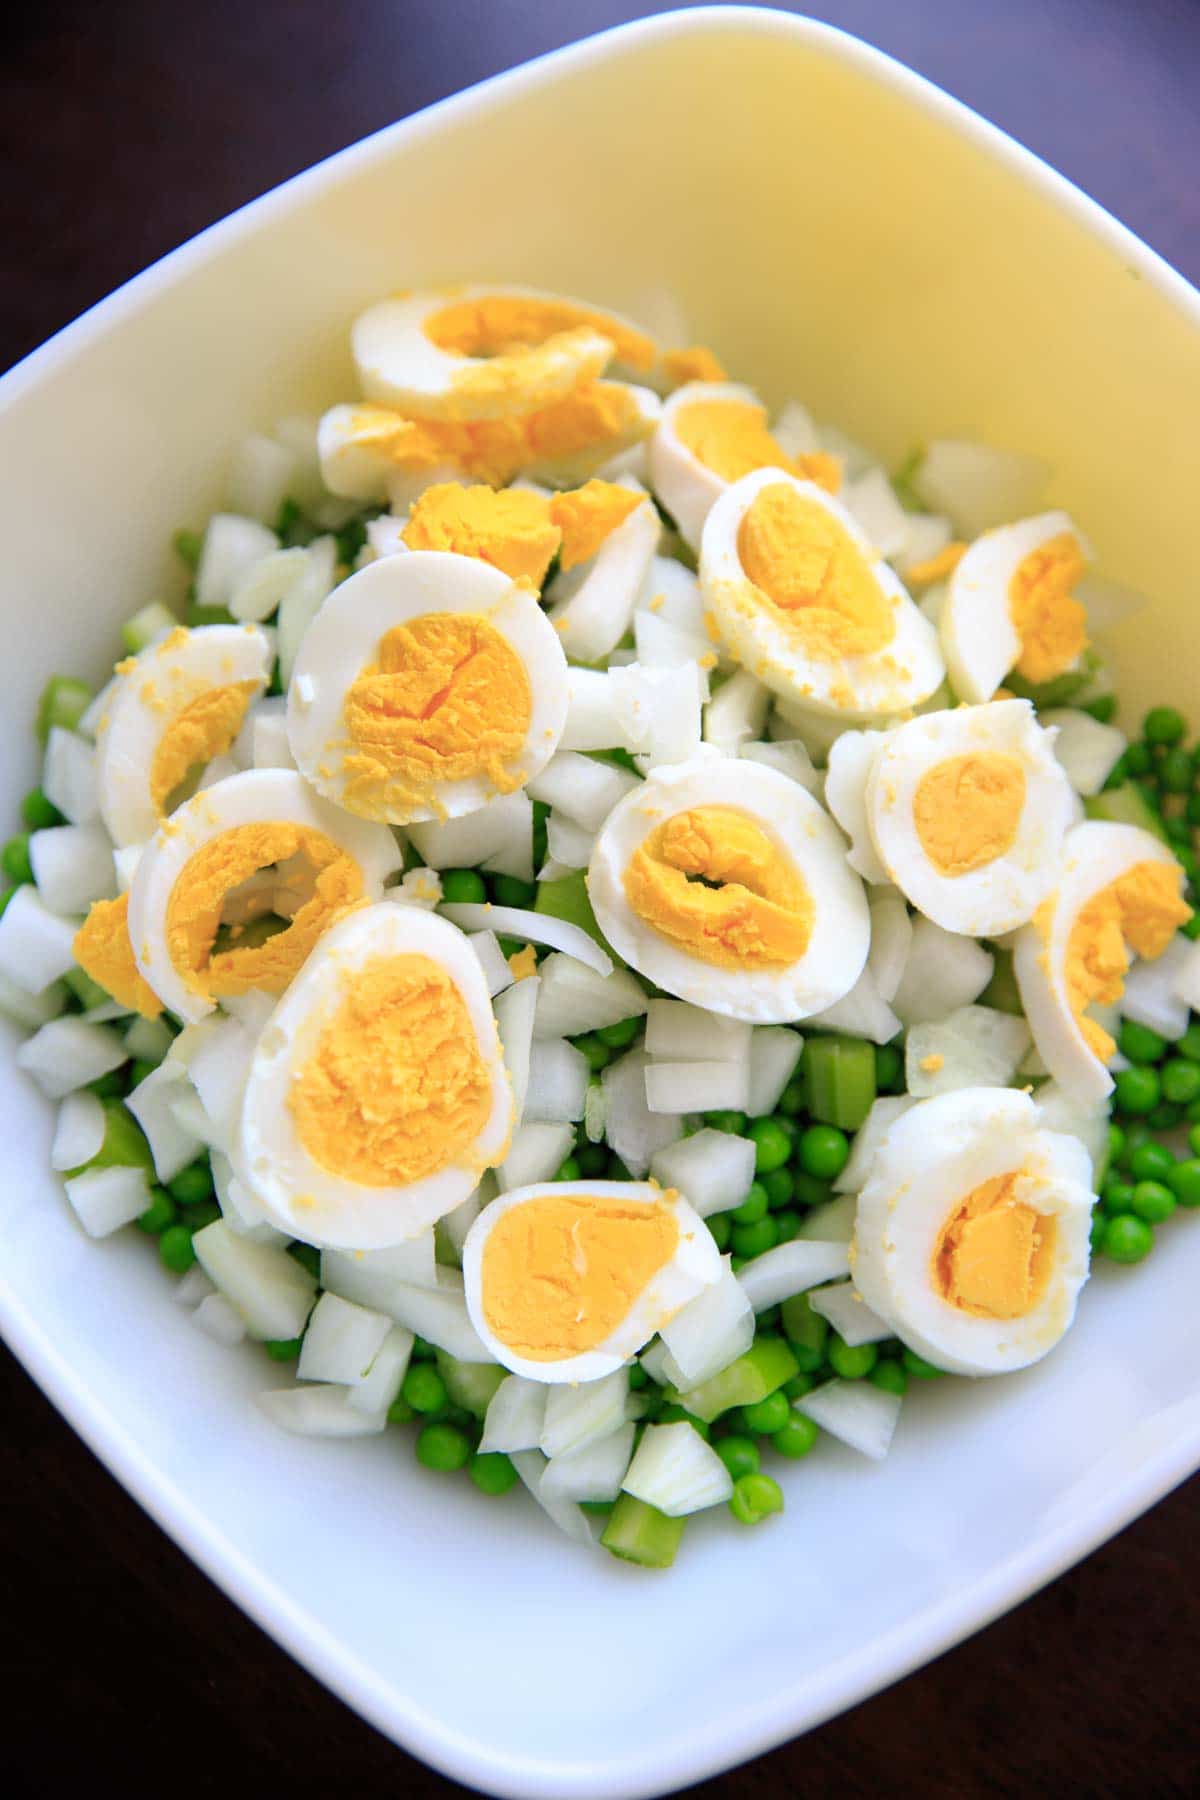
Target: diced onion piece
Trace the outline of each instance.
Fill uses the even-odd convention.
[[[305,1330],[297,1371],[301,1379],[326,1382],[353,1383],[364,1379],[392,1327],[392,1320],[384,1313],[374,1311],[326,1291],[320,1297],[310,1316]]]
[[[544,958],[537,969],[540,981],[534,1025],[534,1038],[576,1037],[647,1013],[647,999],[639,981],[628,971],[616,969],[604,976],[572,956],[557,951]]]
[[[0,1013],[29,1030],[34,1030],[62,1013],[68,1001],[68,990],[62,981],[53,981],[39,992],[28,992],[13,982],[7,974],[0,973]]]
[[[729,1257],[724,1257],[720,1279],[685,1305],[660,1329],[660,1336],[672,1362],[676,1385],[685,1390],[697,1386],[732,1363],[749,1348],[755,1335],[754,1311],[741,1284],[733,1274]]]
[[[935,439],[929,443],[911,484],[928,508],[948,515],[960,535],[971,540],[986,530],[1035,513],[1049,476],[1049,467],[1041,458],[968,441]]]
[[[269,525],[277,519],[290,491],[297,460],[293,451],[274,439],[255,434],[242,440],[235,451],[229,477],[229,502],[234,512]]]
[[[889,559],[893,558],[906,547],[909,536],[909,520],[885,472],[876,466],[848,484],[842,498],[878,555]]]
[[[649,1162],[652,1175],[663,1186],[677,1189],[702,1218],[740,1206],[745,1200],[754,1179],[756,1148],[751,1140],[707,1127],[656,1151]]]
[[[797,783],[819,799],[823,793],[823,778],[813,764],[809,750],[800,738],[769,742],[756,742],[742,743],[739,748],[740,757],[775,769]]]
[[[1173,968],[1175,995],[1194,1010],[1200,1013],[1200,942],[1192,942],[1187,952],[1178,959]]]
[[[595,835],[562,814],[551,811],[546,821],[548,859],[561,870],[584,869],[588,866],[595,843]]]
[[[807,408],[797,401],[789,400],[781,409],[772,426],[772,435],[788,457],[794,458],[815,453],[820,449],[820,440],[815,422]]]
[[[623,1490],[671,1517],[683,1516],[729,1500],[733,1491],[733,1481],[724,1463],[689,1422],[678,1421],[667,1425],[648,1425],[623,1481]]]
[[[701,701],[706,678],[695,663],[676,667],[644,667],[636,662],[626,667],[611,669],[609,677],[622,730],[622,742],[637,758],[643,773],[664,764],[686,761],[698,752],[701,741]]]
[[[223,1293],[244,1320],[251,1336],[261,1340],[294,1339],[302,1334],[316,1293],[317,1281],[287,1251],[275,1245],[255,1243],[233,1232],[225,1220],[215,1220],[194,1234],[193,1243],[197,1258],[218,1291]]]
[[[460,1361],[494,1364],[495,1359],[477,1335],[468,1315],[463,1290],[463,1279],[460,1271],[438,1266],[438,1284],[435,1289],[399,1284],[394,1288],[389,1309],[394,1320]]]
[[[1042,1126],[1049,1131],[1063,1133],[1077,1138],[1087,1150],[1095,1172],[1107,1154],[1109,1118],[1108,1106],[1103,1102],[1091,1107],[1081,1107],[1056,1081],[1046,1081],[1039,1086],[1035,1095]]]
[[[761,1312],[783,1300],[806,1291],[819,1284],[849,1273],[849,1257],[847,1244],[795,1239],[757,1256],[743,1266],[737,1278],[755,1312]]]
[[[192,1309],[202,1302],[205,1297],[217,1291],[205,1272],[198,1264],[194,1264],[179,1280],[172,1292],[172,1298],[175,1303],[185,1309]]]
[[[196,602],[203,607],[227,607],[237,587],[262,559],[279,549],[279,538],[259,520],[230,513],[218,513],[211,518],[205,532],[195,580]]]
[[[902,575],[906,576],[911,568],[931,560],[950,544],[953,535],[950,520],[942,513],[910,513],[905,515],[907,528],[903,545],[892,559]]]
[[[986,1006],[966,1005],[942,1018],[913,1025],[907,1035],[905,1053],[907,1091],[914,1097],[923,1098],[968,1087],[1005,1086],[1012,1080],[1033,1039],[1026,1020]]]
[[[69,1015],[53,1019],[43,1025],[18,1048],[16,1056],[17,1065],[29,1074],[46,1098],[59,1099],[120,1067],[128,1060],[128,1051],[120,1034],[109,1026],[89,1023],[78,1017]]]
[[[332,590],[336,579],[337,553],[336,540],[331,536],[324,536],[307,545],[308,568],[303,578],[290,586],[280,603],[276,620],[279,679],[284,692],[290,688],[294,663],[304,636],[324,601]]]
[[[609,655],[626,632],[656,550],[662,529],[653,503],[638,505],[605,539],[596,555],[552,583],[547,595],[551,603],[550,616],[567,656],[577,662],[594,663]]]
[[[583,1383],[552,1385],[548,1394],[539,1446],[548,1459],[568,1454],[596,1438],[605,1436],[619,1428],[625,1421],[625,1405],[629,1392],[628,1369],[623,1367],[604,1378]]]
[[[499,1191],[495,1170],[484,1171],[479,1185],[466,1199],[437,1222],[437,1232],[453,1252],[456,1263],[461,1267],[462,1249],[470,1229],[486,1203],[496,1196]]]
[[[274,614],[296,585],[306,580],[312,565],[307,552],[304,548],[289,548],[268,553],[250,566],[239,578],[228,601],[228,610],[234,619],[243,622],[262,623]]]
[[[868,963],[854,987],[834,1005],[811,1017],[809,1023],[871,1041],[881,1045],[890,1042],[901,1029],[901,1021],[880,995]]]
[[[227,1346],[232,1346],[242,1341],[246,1335],[246,1327],[242,1318],[222,1294],[214,1292],[201,1300],[192,1315],[194,1323],[214,1340]]]
[[[638,599],[638,608],[651,611],[653,615],[707,640],[705,625],[705,604],[696,575],[673,557],[656,555],[650,563]]]
[[[582,1121],[590,1075],[589,1065],[583,1053],[565,1039],[534,1039],[530,1047],[528,1079],[522,1117],[528,1122]]]
[[[534,1019],[540,983],[537,977],[531,976],[514,984],[497,997],[493,1008],[502,1050],[513,1093],[514,1125],[521,1121],[529,1078]]]
[[[646,1076],[649,1060],[641,1049],[635,1049],[607,1066],[600,1077],[605,1103],[605,1137],[610,1147],[637,1179],[644,1174],[654,1153],[676,1140],[681,1134],[682,1116],[651,1111],[647,1103]]]
[[[285,1245],[288,1237],[277,1228],[261,1203],[234,1174],[231,1161],[223,1151],[214,1147],[209,1155],[217,1200],[223,1217],[235,1232],[256,1242]]]
[[[705,707],[703,727],[704,742],[718,747],[729,754],[737,755],[742,744],[760,737],[765,723],[771,697],[769,691],[746,670],[740,670],[725,681]]]
[[[349,1404],[357,1411],[372,1415],[386,1412],[399,1394],[409,1363],[414,1342],[413,1334],[403,1327],[392,1325],[365,1374],[349,1386]]]
[[[126,1099],[126,1105],[137,1121],[149,1143],[157,1177],[160,1182],[168,1182],[198,1156],[207,1140],[181,1123],[174,1102],[189,1091],[183,1086],[184,1078],[181,1067],[165,1061],[133,1089]],[[297,1335],[285,1333],[269,1333],[273,1336]]]
[[[142,843],[118,847],[112,853],[119,891],[126,892],[130,887],[145,847]]]
[[[857,1193],[846,1193],[815,1207],[803,1217],[796,1234],[797,1241],[835,1243],[849,1245],[854,1238],[857,1207]]]
[[[249,765],[256,769],[271,768],[295,769],[296,765],[290,746],[287,732],[286,717],[283,712],[267,711],[252,720],[251,731],[251,750]]]
[[[677,1370],[665,1344],[657,1337],[641,1353],[638,1359],[643,1370],[655,1384],[661,1387],[674,1386]]]
[[[746,1062],[715,1061],[663,1062],[651,1060],[644,1071],[647,1104],[651,1112],[675,1115],[724,1109],[745,1110],[749,1095],[749,1071]]]
[[[864,1344],[879,1342],[893,1335],[891,1326],[877,1315],[863,1300],[850,1280],[809,1291],[809,1303],[813,1311],[826,1319],[849,1346],[856,1347]]]
[[[67,1095],[60,1106],[50,1155],[51,1167],[58,1172],[81,1168],[99,1152],[105,1136],[106,1117],[103,1105],[95,1094],[82,1089]]]
[[[54,826],[32,833],[29,840],[29,856],[38,890],[47,907],[57,914],[85,914],[95,900],[116,897],[117,887],[111,840],[101,824]]]
[[[645,1050],[650,1057],[666,1061],[746,1061],[750,1054],[752,1027],[747,1023],[717,1015],[681,1000],[654,999],[645,1004],[646,1022]]]
[[[645,668],[689,666],[699,671],[701,699],[708,700],[708,670],[716,661],[712,644],[704,633],[691,630],[663,617],[660,612],[640,608],[634,615],[633,624],[637,662]]]
[[[890,1005],[906,1027],[940,1018],[974,1001],[989,983],[995,959],[974,940],[945,930],[925,917],[914,919],[911,946],[902,977]]]
[[[490,930],[470,933],[468,939],[477,957],[491,998],[513,984],[514,976],[501,948],[496,934]]]
[[[511,1452],[511,1459],[523,1484],[554,1524],[570,1538],[578,1542],[592,1545],[594,1541],[587,1517],[576,1504],[542,1494],[542,1482],[548,1461],[538,1449]]]
[[[625,770],[574,751],[559,750],[527,786],[526,793],[563,813],[589,831],[596,832],[619,801],[638,784],[638,778]]]
[[[618,715],[615,690],[606,671],[571,667],[568,671],[568,707],[566,720],[559,744],[560,749],[582,752],[614,748],[624,744],[623,731]]]
[[[436,870],[497,865],[492,872],[507,873],[524,880],[532,879],[532,804],[525,790],[519,790],[458,818],[414,824],[406,827],[406,833],[425,863]]]
[[[139,1217],[150,1205],[151,1197],[145,1172],[142,1168],[125,1165],[115,1165],[104,1168],[89,1169],[65,1181],[64,1185],[68,1201],[85,1231],[94,1238],[105,1237]]]
[[[42,787],[46,796],[70,824],[80,826],[89,824],[98,818],[99,806],[95,748],[92,744],[74,732],[55,726],[50,729],[43,766]]]
[[[865,1184],[874,1158],[892,1125],[915,1102],[910,1095],[877,1097],[854,1138],[849,1158],[833,1184],[836,1193],[856,1195]]]
[[[549,1386],[511,1373],[502,1380],[487,1408],[479,1449],[480,1453],[501,1452],[506,1453],[537,1448],[541,1440]]]
[[[795,1402],[795,1409],[808,1417],[822,1429],[848,1446],[875,1460],[882,1460],[888,1452],[901,1411],[901,1396],[879,1388],[869,1382],[835,1379],[811,1391]]]
[[[1179,993],[1181,984],[1190,990],[1189,974],[1194,954],[1193,943],[1179,933],[1158,958],[1151,961],[1136,960],[1126,976],[1123,994],[1119,1003],[1121,1016],[1158,1033],[1170,1041],[1176,1041],[1187,1029],[1189,1021],[1189,1001]]]
[[[871,938],[867,968],[880,1000],[890,1006],[899,986],[912,944],[913,926],[904,897],[895,889],[881,888],[870,894]]]
[[[573,1451],[553,1457],[547,1463],[542,1475],[539,1493],[541,1499],[553,1502],[605,1502],[617,1499],[633,1450],[635,1427],[632,1422],[623,1424],[606,1436],[591,1439]]]
[[[1099,793],[1110,772],[1126,748],[1126,736],[1115,727],[1101,723],[1086,712],[1063,708],[1040,712],[1039,723],[1044,727],[1057,730],[1054,753],[1074,791],[1084,797]]]
[[[545,944],[586,964],[602,975],[608,975],[613,969],[612,959],[589,934],[568,921],[528,910],[475,902],[443,904],[442,915],[465,931],[490,930],[532,942]]]
[[[500,1166],[499,1174],[503,1191],[552,1179],[563,1162],[571,1154],[575,1140],[574,1127],[565,1123],[522,1123],[514,1133],[507,1156]]]
[[[126,1046],[131,1057],[155,1063],[162,1061],[169,1051],[174,1040],[174,1034],[164,1020],[135,1017],[124,1033]]]
[[[748,1076],[748,1094],[745,1109],[749,1117],[761,1117],[773,1112],[794,1072],[803,1048],[803,1037],[786,1026],[760,1026],[753,1029],[751,1040]]]
[[[258,1395],[259,1405],[277,1426],[291,1433],[304,1436],[343,1438],[379,1434],[387,1424],[385,1408],[372,1415],[353,1405],[352,1391],[341,1385],[328,1384],[266,1391]]]
[[[256,1037],[233,1017],[213,1016],[196,1025],[186,1027],[172,1047],[170,1055],[184,1059],[188,1074],[210,1119],[218,1142],[227,1152],[238,1126],[243,1098],[256,1045]]]

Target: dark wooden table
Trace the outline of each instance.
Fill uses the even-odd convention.
[[[649,10],[590,0],[448,0],[421,6],[398,0],[194,0],[190,8],[152,0],[91,4],[45,0],[9,14],[0,69],[0,238],[5,246],[0,364],[5,367],[127,277],[232,208],[358,137],[460,87],[557,44]],[[14,1800],[71,1793],[280,1795],[448,1795],[457,1790],[392,1747],[304,1675],[201,1576],[89,1456],[14,1362],[0,1351],[0,1511],[5,1559],[0,1789]],[[959,1650],[811,1736],[692,1792],[705,1800],[772,1800],[792,1793],[946,1797],[1027,1795],[1179,1796],[1197,1791],[1195,1681],[1200,1669],[1200,1480],[1196,1480],[1048,1590]],[[806,8],[891,50],[1004,126],[1079,182],[1192,278],[1200,280],[1200,11],[1192,0],[847,0]]]

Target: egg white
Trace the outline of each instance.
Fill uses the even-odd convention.
[[[730,484],[698,458],[679,437],[675,419],[680,410],[694,404],[720,401],[759,405],[758,395],[744,384],[720,382],[690,382],[675,390],[665,402],[649,446],[649,471],[654,492],[676,522],[680,534],[693,550],[698,550],[708,513]]]
[[[989,700],[1021,657],[1022,645],[1010,613],[1010,583],[1024,559],[1052,539],[1067,532],[1076,538],[1085,556],[1091,557],[1089,546],[1066,512],[1053,511],[985,532],[972,543],[950,577],[939,614],[938,629],[949,678],[958,699],[975,703]]]

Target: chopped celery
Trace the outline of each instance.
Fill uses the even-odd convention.
[[[47,740],[52,727],[74,730],[94,697],[87,685],[78,679],[67,676],[52,676],[43,688],[39,701],[36,719],[36,734],[43,745]]]
[[[891,485],[901,505],[907,512],[922,513],[927,510],[913,484],[924,458],[923,447],[916,447],[909,455],[901,466],[891,477]]]
[[[1018,698],[1030,700],[1038,710],[1066,706],[1094,687],[1101,665],[1100,660],[1094,651],[1089,650],[1081,657],[1079,667],[1068,671],[1040,685],[1034,685],[1024,680],[1015,669],[1006,674],[1004,686]]]
[[[493,1363],[477,1363],[461,1361],[440,1348],[436,1352],[436,1363],[445,1385],[451,1403],[461,1407],[481,1419],[508,1371]]]
[[[1085,798],[1083,803],[1086,816],[1090,819],[1134,825],[1154,833],[1165,842],[1170,842],[1163,820],[1150,804],[1135,782],[1127,781],[1118,786]]]
[[[829,1322],[811,1308],[810,1295],[806,1292],[789,1297],[781,1303],[781,1321],[783,1332],[791,1345],[803,1373],[810,1374],[821,1364],[829,1332]]]
[[[603,937],[595,917],[587,890],[584,871],[580,870],[555,880],[538,882],[534,911],[540,914],[565,920],[581,928],[612,955],[615,963],[625,966]]]
[[[685,1527],[686,1517],[670,1518],[652,1506],[623,1492],[617,1498],[600,1539],[601,1546],[618,1558],[648,1568],[669,1568],[674,1561]]]
[[[121,638],[126,649],[132,654],[137,654],[162,635],[176,627],[180,621],[162,602],[151,602],[125,621],[121,628]]]
[[[208,606],[193,602],[189,602],[186,609],[185,623],[190,627],[196,627],[215,624],[231,624],[236,622],[233,616],[226,608],[219,606]]]
[[[867,1040],[836,1036],[812,1037],[806,1039],[803,1052],[803,1069],[809,1097],[809,1109],[813,1119],[850,1132],[862,1125],[876,1097],[875,1050]]]
[[[78,966],[74,966],[65,973],[63,979],[85,1010],[109,1001],[112,997],[105,989]]]
[[[195,570],[199,563],[203,545],[203,534],[187,528],[181,528],[175,532],[172,541],[174,550],[188,568]]]
[[[689,1412],[707,1424],[733,1407],[753,1405],[768,1396],[801,1371],[790,1346],[780,1337],[764,1336],[757,1339],[751,1348],[715,1376],[684,1394],[674,1390],[668,1390],[668,1401],[682,1405]]]
[[[72,1176],[79,1174],[83,1168],[98,1169],[113,1166],[141,1167],[153,1177],[154,1166],[149,1144],[136,1121],[120,1100],[105,1101],[105,1134],[100,1148],[88,1163],[67,1172]]]
[[[1023,1008],[1014,972],[1011,952],[993,946],[994,966],[992,976],[987,986],[980,995],[977,1003],[1014,1016],[1023,1016]]]

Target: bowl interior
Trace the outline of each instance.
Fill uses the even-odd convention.
[[[36,769],[27,723],[40,682],[55,668],[99,677],[112,661],[119,618],[180,584],[167,547],[172,528],[202,519],[219,498],[228,449],[244,431],[352,394],[345,330],[357,307],[395,287],[485,274],[598,297],[657,324],[677,299],[689,330],[774,401],[794,394],[895,460],[924,435],[970,434],[1044,454],[1055,467],[1052,497],[1075,511],[1108,574],[1152,593],[1155,610],[1116,640],[1121,683],[1132,704],[1196,695],[1187,610],[1200,571],[1188,480],[1200,452],[1200,340],[1194,296],[1149,256],[920,82],[831,31],[778,15],[725,11],[660,19],[518,71],[337,158],[189,245],[10,376],[2,395],[0,517],[8,574],[0,599],[10,647],[1,726],[9,812]],[[185,1544],[321,1675],[419,1753],[490,1791],[551,1795],[656,1793],[784,1736],[891,1677],[1016,1597],[1147,1502],[1198,1455],[1200,1416],[1188,1390],[1200,1244],[1184,1225],[1166,1233],[1150,1268],[1098,1274],[1068,1344],[1042,1368],[991,1386],[948,1383],[914,1395],[888,1463],[879,1469],[832,1445],[788,1475],[789,1513],[755,1534],[714,1521],[694,1525],[672,1577],[652,1579],[559,1541],[519,1496],[493,1503],[417,1468],[404,1439],[328,1446],[275,1435],[251,1400],[272,1372],[252,1351],[229,1354],[188,1328],[145,1242],[87,1243],[74,1228],[46,1167],[50,1121],[5,1054],[0,1089],[7,1180],[0,1201],[0,1322],[66,1412]]]

